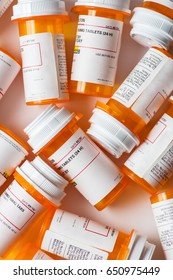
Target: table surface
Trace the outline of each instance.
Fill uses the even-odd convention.
[[[164,256],[159,239],[153,216],[149,199],[150,195],[136,184],[132,182],[112,205],[100,212],[98,211],[87,202],[78,191],[70,187],[67,188],[67,194],[62,203],[62,208],[72,212],[118,229],[129,233],[133,227],[140,235],[148,236],[148,241],[155,244],[156,248],[153,259],[163,260]],[[23,131],[26,126],[47,107],[45,106],[25,106],[23,83],[21,71],[10,87],[5,95],[0,102],[0,123],[6,126],[14,132],[26,142],[27,138]],[[148,49],[140,45],[131,39],[129,34],[131,27],[128,20],[124,26],[121,49],[118,64],[116,83],[120,84],[147,50]],[[0,19],[0,47],[4,48],[13,55],[20,59],[20,53],[18,31],[17,23],[11,23],[12,8],[12,4]],[[80,121],[81,128],[85,131],[89,126],[88,120],[90,116],[97,100],[107,103],[107,99],[86,96],[74,94],[70,96],[70,101],[59,106],[64,106],[71,111],[83,113],[83,117]],[[68,39],[66,40],[67,56],[68,70],[71,66],[71,62],[74,40]],[[69,12],[74,3],[74,0],[66,0],[66,7]],[[122,165],[124,157],[118,160],[112,159],[117,165]],[[132,1],[131,9],[142,1]],[[13,0],[13,5],[17,2]],[[73,18],[75,16],[70,13]]]

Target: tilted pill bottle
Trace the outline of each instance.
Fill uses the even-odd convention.
[[[21,68],[21,66],[17,60],[10,54],[6,51],[0,48],[0,99],[3,97],[6,92],[13,81],[15,79]]]
[[[113,88],[115,81],[119,52],[120,52],[121,40],[124,19],[129,16],[130,16],[131,12],[129,9],[130,0],[77,0],[71,11],[79,15],[73,58],[70,83],[69,88],[69,92],[104,97],[110,97],[113,92]]]
[[[50,105],[39,116],[24,129],[24,131],[29,137],[28,143],[32,148],[34,153],[38,155],[42,155],[50,161],[54,166],[59,174],[69,181],[87,200],[99,210],[101,210],[110,204],[124,189],[128,183],[128,179],[121,173],[119,169],[93,142],[78,125],[77,122],[81,116],[70,112],[64,108],[59,109],[56,105]]]
[[[150,199],[153,213],[155,221],[158,231],[160,239],[161,244],[164,252],[165,258],[168,260],[173,260],[173,208],[173,193],[172,186],[165,188],[152,195]]]
[[[17,255],[15,259],[16,260],[52,260],[54,259],[49,256],[44,252],[30,243],[27,243]]]
[[[142,5],[143,7],[148,9],[153,10],[162,14],[172,19],[173,19],[173,4],[172,0],[143,0],[143,4]]]
[[[140,143],[140,133],[143,129],[145,127],[168,98],[173,89],[173,57],[166,51],[162,49],[150,48],[141,59],[105,105],[101,102],[97,102],[96,106],[90,119],[91,126],[89,128],[87,132],[94,141],[100,145],[111,154],[118,158],[125,152],[130,153],[134,147]]]
[[[135,260],[142,259],[151,259],[155,248],[155,246],[147,241],[147,238],[139,235],[133,230],[130,234],[118,231],[114,228],[100,224],[91,220],[63,210],[57,209],[54,214],[50,213],[46,215],[36,242],[37,246],[46,252],[50,253],[55,258],[57,256],[64,259],[79,260],[103,260],[110,259],[108,260],[123,259]]]
[[[18,4],[13,6],[13,12],[12,21],[18,21],[20,41],[22,65],[25,99],[27,105],[31,105],[48,104],[67,101],[69,99],[68,92],[66,59],[65,46],[63,30],[65,21],[70,20],[65,9],[65,5],[64,1],[56,0],[18,0]]]
[[[4,182],[5,183],[7,178],[14,172],[16,167],[20,165],[23,160],[25,159],[28,154],[29,150],[29,146],[26,144],[11,131],[7,128],[3,126],[0,123],[0,186],[2,186]]]
[[[143,187],[151,193],[155,193],[159,189],[163,187],[171,177],[173,174],[173,105],[171,105],[166,113],[161,117],[157,123],[146,137],[145,141],[138,147],[136,149],[127,160],[122,168],[123,172],[133,180]]]
[[[13,1],[14,0],[0,0],[0,17],[4,14],[7,9]]]
[[[65,195],[65,193],[59,187],[62,183],[62,178],[60,178],[59,184],[55,185],[44,176],[45,173],[49,176],[49,169],[41,173],[34,167],[33,163],[26,160],[21,166],[16,168],[14,175],[14,179],[7,189],[2,193],[0,201],[0,237],[1,241],[0,246],[0,255],[3,257],[9,249],[21,235],[25,229],[47,209],[51,211],[60,206],[61,202]]]

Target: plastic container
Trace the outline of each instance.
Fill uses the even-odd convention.
[[[0,126],[0,176],[0,186],[2,186],[4,182],[5,183],[7,178],[13,173],[16,167],[20,165],[23,160],[25,159],[28,154],[29,148],[29,146],[19,139],[15,134],[5,127],[1,125]]]
[[[21,66],[16,59],[7,52],[3,50],[0,47],[0,99],[3,97],[6,92],[13,81],[15,79],[21,68]]]
[[[1,0],[0,3],[0,17],[4,14],[7,9],[13,1],[14,0]]]
[[[16,257],[15,260],[52,260],[54,259],[50,257],[45,253],[41,250],[30,243],[27,243],[24,247]]]
[[[65,5],[64,1],[56,0],[19,0],[17,5],[13,6],[13,12],[12,21],[18,21],[22,61],[23,79],[26,104],[29,105],[47,104],[67,101],[69,98],[68,92],[66,59],[63,29],[65,21],[70,20],[65,9]]]
[[[151,193],[155,193],[159,189],[163,187],[171,177],[173,174],[173,105],[171,105],[167,112],[164,114],[146,137],[145,141],[137,148],[127,160],[124,165],[122,169],[125,174],[144,188]]]
[[[172,213],[173,209],[173,194],[172,185],[171,187],[165,188],[161,190],[160,190],[156,193],[150,198],[151,203],[154,217],[155,221],[158,231],[160,237],[160,241],[164,252],[165,257],[168,261],[173,259],[173,217]]]
[[[136,260],[140,259],[144,260],[151,259],[155,248],[154,245],[147,242],[147,238],[139,235],[134,232],[134,230],[129,234],[121,232],[111,227],[102,225],[93,221],[63,210],[59,209],[54,214],[50,213],[45,218],[36,242],[39,247],[45,251],[50,253],[53,257],[57,256],[64,259],[79,260],[120,260]]]
[[[131,30],[130,35],[133,39],[139,43],[144,46],[150,47],[154,46],[155,47],[160,47],[167,50],[173,42],[173,2],[170,0],[159,0],[155,1],[143,1],[143,7],[138,7],[133,10],[133,15],[130,22],[132,26]]]
[[[126,17],[130,16],[131,12],[129,9],[130,0],[108,0],[104,1],[100,0],[77,0],[72,8],[72,12],[79,15],[73,58],[71,77],[69,88],[70,92],[103,97],[110,97],[112,94],[116,74],[118,59],[121,43],[121,38],[123,27],[123,23]]]
[[[121,173],[119,169],[89,138],[77,124],[81,114],[76,115],[63,108],[60,109],[56,106],[51,105],[31,123],[23,130],[29,137],[28,143],[32,148],[34,153],[38,155],[44,155],[54,166],[61,176],[65,178],[93,205],[99,210],[101,210],[110,204],[124,190],[129,180]]]
[[[100,145],[107,151],[118,158],[125,152],[130,153],[134,147],[140,143],[140,133],[166,101],[170,95],[173,89],[173,57],[166,51],[162,49],[150,48],[111,97],[106,104],[97,101],[96,107],[90,120],[91,125],[87,132],[91,136],[94,141]]]
[[[34,166],[38,164],[34,161],[30,163],[27,159],[21,166],[16,168],[14,175],[14,179],[7,189],[2,193],[0,201],[0,212],[1,216],[0,223],[0,237],[1,241],[0,246],[0,254],[3,258],[4,255],[20,236],[23,232],[31,223],[35,219],[39,218],[39,215],[48,209],[51,211],[60,206],[61,202],[65,195],[65,194],[61,189],[62,181],[64,185],[65,180],[59,176],[60,177],[59,184],[55,185],[43,175],[46,174],[49,178],[49,171],[50,167],[45,171],[40,173]]]

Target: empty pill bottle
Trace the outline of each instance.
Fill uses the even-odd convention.
[[[173,214],[172,216],[173,210],[173,193],[172,186],[167,186],[167,187],[163,189],[152,195],[150,199],[153,213],[158,232],[160,239],[161,244],[164,252],[165,257],[168,261],[173,259]]]
[[[95,1],[93,0],[77,0],[72,8],[72,12],[79,15],[73,58],[70,83],[69,88],[70,92],[103,97],[110,97],[113,92],[113,88],[115,81],[118,59],[121,43],[121,37],[123,28],[123,24],[126,17],[130,16],[131,12],[129,9],[130,0],[108,0],[104,1],[100,0]]]
[[[21,164],[29,153],[29,146],[26,144],[11,131],[7,128],[3,126],[0,124],[0,175],[0,186],[2,186],[4,182],[5,183],[7,178],[15,171],[15,168]]]
[[[136,7],[133,11],[133,15],[130,21],[132,28],[130,32],[130,36],[136,41],[140,44],[147,47],[159,47],[168,50],[172,44],[173,40],[173,8],[171,12],[167,17],[163,12],[163,14],[155,10],[143,7]],[[173,2],[168,0],[167,2],[170,2],[173,7]],[[164,13],[164,8],[163,11]]]
[[[91,117],[89,121],[91,124],[87,132],[92,139],[111,154],[118,158],[125,152],[130,153],[135,146],[139,145],[140,141],[140,133],[170,96],[173,89],[173,56],[163,49],[154,48],[150,48],[141,59],[106,104],[98,101]]]
[[[4,50],[0,48],[0,99],[3,97],[6,92],[13,81],[15,79],[21,68],[21,66],[19,62],[10,54]]]
[[[94,143],[77,124],[77,122],[81,116],[80,114],[71,113],[66,108],[61,108],[61,109],[54,105],[49,105],[46,110],[42,112],[39,116],[24,129],[24,131],[29,137],[28,143],[32,148],[34,153],[38,155],[42,155],[53,164],[59,174],[69,181],[87,200],[99,210],[101,210],[110,204],[124,189],[128,183],[128,179],[121,173],[119,169]]]
[[[61,200],[65,197],[65,192],[61,190],[62,178],[60,178],[59,184],[54,185],[53,183],[44,176],[45,172],[49,177],[49,166],[46,171],[40,172],[33,166],[38,164],[33,163],[27,160],[19,167],[17,167],[14,173],[14,179],[7,189],[2,193],[0,201],[0,237],[1,241],[0,248],[0,254],[2,257],[6,254],[9,249],[21,235],[28,226],[43,213],[48,209],[51,211],[61,205]]]
[[[54,259],[49,256],[44,252],[30,243],[27,243],[17,255],[15,259],[16,260],[52,260]]]
[[[14,0],[0,0],[0,17],[4,14],[7,9],[11,4],[13,1]]]
[[[17,4],[13,6],[13,12],[12,21],[18,22],[20,41],[24,89],[26,104],[31,105],[48,104],[67,101],[69,98],[68,92],[66,58],[64,35],[64,24],[69,18],[65,9],[65,2],[58,0],[19,0]]]
[[[136,149],[127,160],[122,168],[123,172],[133,180],[144,188],[151,193],[155,193],[158,189],[162,189],[163,187],[171,177],[173,174],[173,103],[169,108],[167,112],[163,114],[163,115],[156,124],[147,136],[143,143],[138,147]]]
[[[147,241],[147,238],[137,234],[133,229],[130,234],[118,231],[114,228],[100,224],[91,220],[66,211],[58,209],[53,213],[53,214],[48,212],[40,229],[36,243],[39,248],[51,254],[55,259],[57,255],[59,258],[75,260],[104,260],[108,259],[111,260],[120,259],[124,260],[126,259],[130,260],[147,259],[151,259],[155,248],[155,246]]]

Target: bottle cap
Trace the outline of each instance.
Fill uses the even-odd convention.
[[[16,168],[16,171],[27,181],[40,193],[50,201],[58,206],[60,205],[60,201],[65,197],[65,193],[60,189],[59,188],[58,184],[56,185],[53,184],[53,183],[46,179],[42,172],[41,174],[27,159],[21,166]]]
[[[27,134],[29,138],[28,142],[33,149],[33,152],[36,153],[45,145],[58,133],[70,122],[71,119],[75,117],[75,114],[70,112],[64,108],[59,109],[57,106],[53,105],[49,105],[45,111],[41,114],[23,130]]]
[[[152,47],[152,46],[159,47],[166,49],[168,49],[170,45],[173,41],[173,20],[155,11],[139,7],[133,10],[134,13],[130,21],[130,22],[133,27],[131,30],[130,35],[133,39],[143,46]]]
[[[65,9],[65,2],[61,0],[18,0],[18,2],[17,4],[13,6],[13,13],[12,20],[29,17],[36,16],[56,15],[67,15],[67,13]]]
[[[93,110],[93,114],[89,121],[91,124],[90,128],[87,130],[87,134],[89,134],[92,139],[104,148],[104,149],[117,158],[118,158],[125,152],[130,153],[135,146],[139,145],[139,141],[137,137],[127,128],[125,126],[112,116],[100,109],[96,108]]]
[[[130,4],[130,0],[98,0],[78,0],[75,2],[75,6],[82,6],[80,5],[88,6],[92,6],[105,8],[117,10],[123,11],[130,14],[132,12],[129,9]]]

